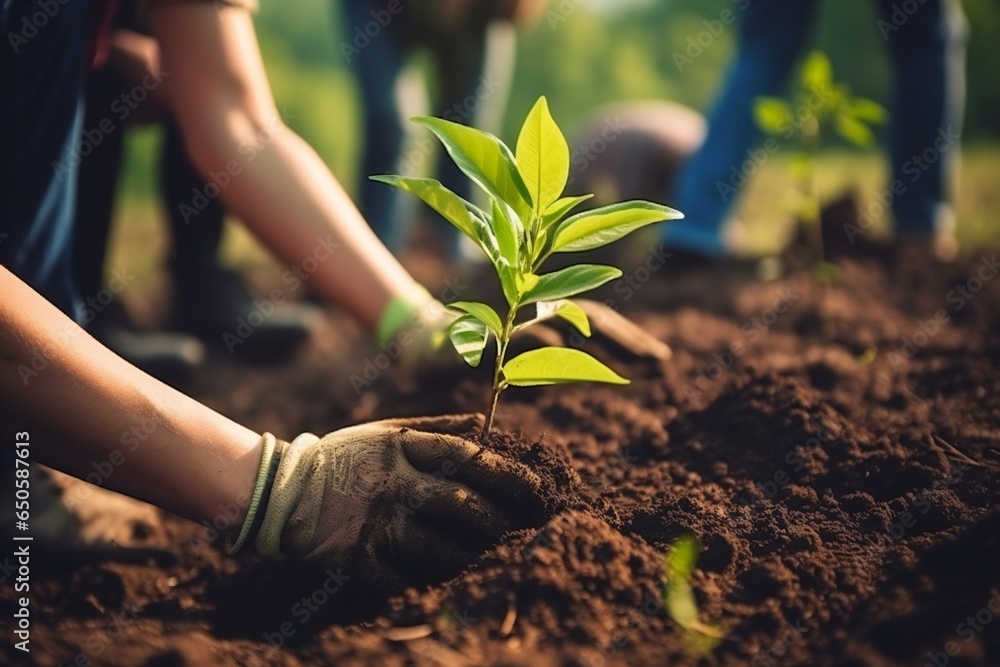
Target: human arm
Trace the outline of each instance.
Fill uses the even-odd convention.
[[[171,103],[192,162],[209,182],[214,174],[228,174],[228,183],[218,191],[227,208],[234,213],[282,259],[296,266],[309,256],[319,261],[308,283],[329,300],[346,308],[365,326],[373,331],[389,302],[396,298],[420,303],[428,299],[425,292],[382,245],[319,156],[284,124],[271,95],[250,15],[246,10],[193,3],[168,3],[151,7],[149,19],[160,47]]]
[[[12,427],[31,433],[34,459],[83,479],[92,471],[92,462],[107,460],[117,449],[123,460],[104,484],[110,488],[157,505],[194,521],[212,520],[222,507],[236,504],[244,514],[261,459],[261,436],[138,370],[108,350],[10,272],[0,266],[0,398]],[[144,437],[133,447],[126,435],[138,428]],[[231,530],[239,530],[240,516]]]
[[[120,460],[102,484],[198,522],[226,519],[225,535],[241,547],[253,548],[264,557],[352,567],[355,573],[384,588],[446,575],[465,564],[506,530],[535,520],[540,515],[539,480],[529,469],[454,435],[479,430],[482,417],[386,421],[343,428],[320,438],[304,433],[289,444],[251,431],[151,377],[114,355],[10,272],[0,266],[0,412],[4,427],[30,432],[34,460],[85,479],[95,461]],[[124,444],[138,426],[143,436],[135,447]]]

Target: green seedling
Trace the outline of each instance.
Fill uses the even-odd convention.
[[[471,367],[478,367],[490,340],[495,340],[493,392],[482,437],[491,429],[500,393],[510,386],[527,387],[590,381],[625,385],[629,381],[581,350],[545,346],[506,360],[508,347],[513,334],[553,317],[565,320],[586,337],[592,333],[585,311],[568,299],[622,276],[622,271],[611,265],[579,264],[545,274],[541,267],[553,254],[595,250],[649,224],[684,217],[674,209],[644,201],[630,201],[571,215],[571,211],[593,195],[564,196],[570,168],[570,152],[566,139],[551,115],[545,98],[541,97],[529,113],[519,134],[515,153],[494,135],[442,119],[421,116],[413,120],[433,132],[460,169],[484,192],[489,205],[485,211],[456,195],[434,179],[374,175],[373,179],[412,192],[479,246],[496,270],[508,307],[504,317],[486,303],[460,301],[449,306],[462,314],[449,329],[450,338],[456,350]],[[517,317],[526,306],[534,306],[534,316],[526,319]]]
[[[698,541],[692,535],[684,535],[676,540],[665,557],[663,578],[664,606],[669,616],[684,632],[689,644],[694,651],[704,654],[712,651],[726,636],[717,626],[702,622],[699,618],[699,613],[691,584],[691,580],[699,549]]]
[[[854,96],[846,85],[834,81],[830,61],[824,53],[815,50],[805,60],[797,84],[788,100],[772,97],[761,97],[756,100],[754,114],[757,124],[766,134],[797,142],[797,149],[791,163],[792,178],[797,184],[794,211],[812,241],[817,279],[827,286],[836,280],[836,267],[826,261],[820,221],[821,206],[816,180],[816,160],[822,138],[832,130],[849,143],[860,148],[869,148],[875,143],[875,136],[871,126],[885,123],[888,114],[881,105],[869,99]]]

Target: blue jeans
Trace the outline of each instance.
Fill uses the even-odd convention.
[[[80,303],[73,276],[72,251],[77,170],[82,154],[80,141],[83,115],[82,92],[92,15],[89,0],[68,0],[66,4],[46,3],[54,10],[47,14],[36,0],[4,0],[0,10],[0,33],[17,43],[5,43],[0,51],[0,146],[3,153],[0,180],[0,263],[70,315],[76,314]]]
[[[404,120],[396,98],[396,84],[410,53],[421,45],[409,43],[402,23],[409,20],[408,5],[404,4],[403,12],[391,21],[357,53],[351,54],[350,61],[356,73],[362,105],[364,151],[360,177],[360,210],[382,242],[393,251],[399,251],[405,240],[405,226],[397,189],[368,179],[370,175],[403,173],[408,176],[416,176],[412,168],[404,164],[401,155],[405,137]],[[460,106],[475,95],[485,63],[486,25],[470,27],[458,40],[432,40],[423,45],[428,48],[437,74],[439,94],[433,113],[464,124],[471,124],[473,119]],[[349,45],[354,38],[354,29],[372,22],[371,9],[385,7],[368,0],[341,0],[346,24],[344,42]],[[467,199],[472,197],[472,185],[442,149],[438,151],[437,177],[445,186]],[[442,233],[453,248],[457,248],[458,232],[442,220]],[[421,147],[419,157],[412,160],[414,167],[424,162],[427,156]]]
[[[951,224],[950,183],[958,153],[957,146],[940,149],[942,142],[955,141],[961,130],[964,78],[965,21],[957,0],[928,0],[894,30],[882,28],[894,69],[890,149],[893,182],[902,181],[903,194],[896,196],[892,206],[896,233],[928,239]],[[706,141],[684,168],[674,189],[673,203],[687,218],[665,227],[664,241],[672,247],[716,257],[727,254],[721,234],[736,197],[731,189],[718,187],[720,183],[740,189],[731,177],[762,138],[751,112],[756,97],[782,94],[794,64],[803,50],[817,6],[817,0],[753,0],[740,13],[740,47],[709,118]],[[876,0],[881,20],[893,26],[893,6],[899,0]],[[933,152],[934,161],[920,157]]]

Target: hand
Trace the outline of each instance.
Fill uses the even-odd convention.
[[[285,558],[326,567],[339,565],[346,573],[388,588],[446,577],[457,572],[506,531],[541,519],[542,504],[538,496],[539,478],[525,466],[485,450],[470,441],[438,431],[469,432],[482,428],[482,416],[380,421],[342,429],[321,438],[305,433],[286,445],[266,434],[261,479],[266,481],[269,470],[274,470],[271,492],[252,507],[234,551],[250,538],[257,513],[263,516],[255,542],[256,552],[269,559]]]

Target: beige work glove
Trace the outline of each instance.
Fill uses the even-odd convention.
[[[525,466],[485,450],[468,440],[434,431],[470,432],[482,428],[482,416],[470,416],[380,421],[341,429],[321,438],[305,433],[286,445],[266,433],[258,485],[241,534],[229,550],[233,554],[252,542],[259,555],[271,559],[287,559],[325,567],[340,566],[347,575],[383,588],[431,581],[455,574],[508,530],[535,524],[542,519],[543,505],[538,496],[539,478]]]

